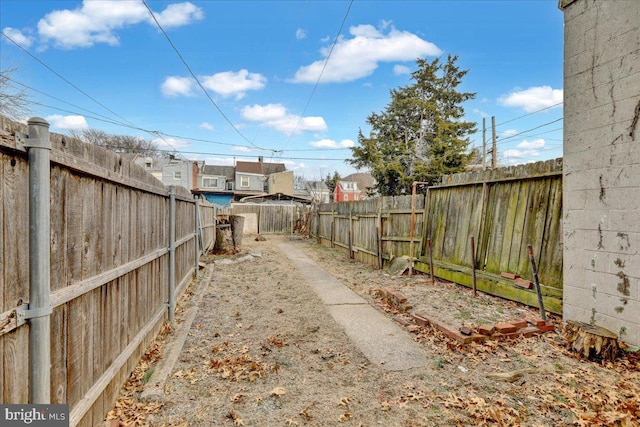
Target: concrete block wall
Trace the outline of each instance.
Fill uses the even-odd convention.
[[[624,342],[640,346],[640,0],[562,0],[560,6],[564,13],[565,28],[564,75],[564,174],[563,178],[564,280],[563,308],[565,320],[577,320],[602,326],[620,335]]]

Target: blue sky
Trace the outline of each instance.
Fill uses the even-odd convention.
[[[204,160],[209,164],[233,164],[234,160],[255,160],[259,156],[282,163],[308,180],[322,178],[336,169],[343,176],[356,171],[343,161],[351,155],[348,147],[356,143],[359,127],[367,133],[366,117],[372,112],[381,112],[389,101],[389,90],[410,84],[409,73],[415,69],[415,59],[458,54],[460,67],[469,71],[460,89],[476,93],[476,98],[465,104],[466,119],[478,123],[478,132],[471,136],[472,146],[482,146],[481,119],[496,116],[499,164],[513,164],[562,157],[562,73],[563,17],[556,0],[518,1],[380,1],[161,1],[147,0],[159,27],[141,0],[54,1],[2,0],[0,4],[0,69],[16,68],[11,75],[16,87],[28,89],[31,115],[45,117],[54,132],[65,133],[74,128],[93,128],[119,134],[137,135],[156,140],[164,149],[177,150],[187,158]]]

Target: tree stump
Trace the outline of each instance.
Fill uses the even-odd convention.
[[[244,227],[245,217],[238,215],[230,215],[230,221],[232,233],[232,237],[234,249],[236,252],[240,250],[243,238]]]
[[[611,361],[615,360],[620,350],[626,347],[623,343],[619,341],[617,335],[607,329],[597,326],[581,322],[567,321],[564,331],[564,336],[567,342],[568,348],[582,357],[592,360],[602,360]]]
[[[218,224],[216,231],[215,253],[231,254],[235,254],[235,249],[233,239],[231,226],[228,224]]]

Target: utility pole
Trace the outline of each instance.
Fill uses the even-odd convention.
[[[497,166],[497,147],[496,140],[497,142],[496,131],[495,120],[495,116],[491,116],[492,126],[492,169],[495,169]]]
[[[483,117],[482,122],[482,138],[483,142],[482,153],[482,170],[486,170],[486,119],[487,118]]]

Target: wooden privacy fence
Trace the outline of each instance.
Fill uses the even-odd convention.
[[[70,404],[71,425],[92,425],[100,423],[112,405],[123,383],[166,319],[172,318],[175,301],[197,271],[198,258],[203,249],[211,246],[215,236],[215,207],[202,202],[196,202],[187,189],[164,186],[141,168],[104,149],[59,135],[48,135],[48,124],[41,119],[31,119],[27,136],[25,126],[0,118],[2,125],[0,132],[0,248],[2,261],[0,265],[0,399],[1,403],[39,403]],[[43,244],[33,242],[44,235]]]
[[[534,280],[526,245],[532,245],[539,276],[545,309],[555,313],[562,313],[562,158],[547,161],[486,171],[460,174],[445,177],[443,184],[428,189],[427,225],[425,234],[432,242],[435,275],[465,285],[471,286],[472,269],[470,239],[473,235],[477,244],[474,262],[477,276],[477,286],[479,290],[530,305],[537,306],[535,290],[517,286],[514,280],[503,277],[503,273],[519,276],[529,281]],[[429,271],[427,248],[423,243],[422,255],[416,265],[416,270]]]
[[[478,290],[534,306],[538,304],[535,291],[518,286],[514,280],[502,276],[515,275],[530,281],[533,277],[526,245],[532,244],[537,266],[545,308],[554,313],[562,313],[562,160],[556,159],[544,162],[479,172],[460,174],[444,177],[442,185],[429,187],[426,200],[424,195],[417,195],[415,200],[414,229],[412,233],[411,196],[384,197],[362,201],[324,204],[315,207],[310,229],[320,243],[344,249],[352,258],[380,267],[391,257],[414,254],[415,270],[430,272],[428,242],[431,241],[434,270],[436,276],[468,286],[472,285],[472,267],[470,242],[472,235],[476,243],[475,264]]]
[[[312,215],[310,229],[317,239],[319,243],[340,248],[348,253],[350,257],[362,262],[382,267],[384,261],[397,256],[410,254],[412,201],[411,196],[399,196],[397,197],[384,197],[359,201],[332,203],[317,205]],[[416,197],[414,240],[415,248],[421,247],[422,237],[424,206],[424,195],[420,195]]]
[[[292,202],[284,204],[266,203],[233,203],[231,209],[231,215],[255,214],[257,222],[257,232],[261,234],[293,233],[295,227],[296,221],[300,219],[306,208],[301,204]]]

